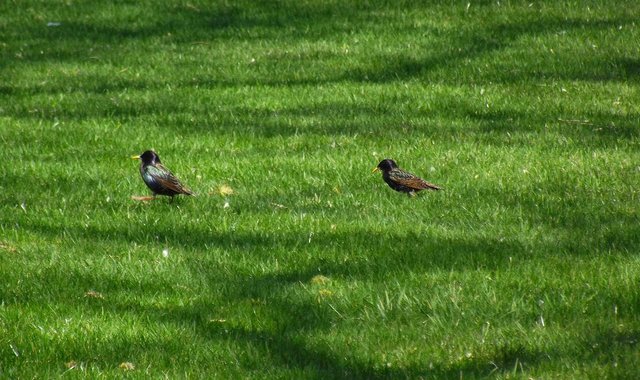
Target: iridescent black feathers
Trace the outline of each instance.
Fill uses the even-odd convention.
[[[172,197],[178,194],[193,195],[193,192],[182,184],[161,162],[159,157],[153,150],[149,150],[138,156],[133,156],[132,158],[141,160],[140,169],[140,173],[143,180],[147,186],[152,192],[154,197],[158,194]]]
[[[441,190],[441,187],[428,182],[414,175],[399,168],[395,161],[388,159],[383,159],[373,171],[381,171],[383,179],[391,188],[397,191],[406,193],[410,196],[414,195],[415,193],[425,189],[434,190]]]

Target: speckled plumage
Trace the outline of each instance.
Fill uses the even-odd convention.
[[[154,151],[150,150],[138,156],[132,157],[141,160],[140,169],[140,173],[143,180],[147,186],[152,192],[154,197],[158,194],[172,197],[178,194],[193,195],[193,192],[182,184],[161,162],[159,157]]]
[[[441,187],[428,182],[414,175],[399,168],[395,161],[391,159],[383,159],[373,171],[381,171],[383,179],[391,188],[397,191],[406,193],[410,196],[419,191],[427,189],[432,190],[441,190]]]

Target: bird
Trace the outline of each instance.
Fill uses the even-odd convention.
[[[178,194],[191,195],[195,195],[192,191],[181,183],[175,175],[161,163],[160,158],[153,150],[148,150],[140,155],[131,156],[132,159],[137,159],[141,161],[140,168],[140,173],[143,180],[147,186],[153,193],[153,198],[137,197],[135,199],[142,200],[155,199],[156,195],[163,195],[173,197]]]
[[[425,189],[434,190],[441,190],[441,187],[428,182],[414,175],[399,168],[395,161],[391,159],[384,159],[374,168],[372,172],[381,171],[383,179],[391,188],[397,191],[406,193],[410,197],[414,195],[418,192]]]

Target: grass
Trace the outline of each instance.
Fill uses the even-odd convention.
[[[365,2],[136,2],[11,1],[0,4],[0,175],[0,378],[86,377],[169,378],[634,378],[638,372],[640,245],[638,215],[640,92],[639,8],[635,2]],[[139,203],[129,197],[148,193],[130,156],[152,147],[198,197]],[[386,157],[447,190],[410,199],[389,189],[370,169]],[[223,184],[233,188],[233,195],[220,195]]]

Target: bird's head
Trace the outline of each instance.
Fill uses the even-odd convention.
[[[156,165],[154,164],[160,163],[160,159],[158,155],[152,150],[148,150],[141,154],[142,155],[133,156],[130,158],[141,160],[144,165]]]
[[[379,171],[386,172],[398,167],[395,161],[391,159],[383,159],[373,170],[373,172]]]

